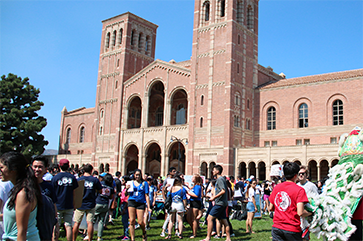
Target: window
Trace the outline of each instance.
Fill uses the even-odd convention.
[[[254,25],[254,21],[253,10],[251,6],[252,5],[249,5],[247,11],[247,27],[249,30],[253,30],[254,26],[252,25]]]
[[[82,143],[84,142],[85,128],[86,127],[81,127],[80,132],[80,137],[79,142]]]
[[[310,145],[310,139],[304,139],[304,145]]]
[[[220,17],[224,17],[225,15],[225,0],[220,0]]]
[[[66,134],[66,143],[69,144],[71,140],[71,128],[68,128]]]
[[[238,93],[236,93],[235,98],[235,105],[239,106],[240,104],[240,97]]]
[[[238,0],[237,3],[237,21],[239,24],[243,24],[243,0]]]
[[[119,32],[118,39],[118,44],[120,44],[121,46],[122,42],[123,29],[121,28]]]
[[[251,129],[250,122],[250,120],[248,119],[246,119],[246,129],[249,130]]]
[[[134,44],[135,32],[135,31],[136,30],[132,30],[131,35],[131,46],[135,45]]]
[[[210,15],[210,5],[209,1],[208,1],[204,3],[205,17],[204,21],[205,19],[205,21],[209,21]]]
[[[116,79],[115,85],[115,89],[119,88],[118,87],[118,81]]]
[[[265,141],[264,144],[265,147],[269,147],[270,145],[270,141]]]
[[[337,100],[333,102],[333,125],[343,125],[343,102],[341,100]]]
[[[102,119],[104,116],[104,111],[102,109],[100,113],[100,118]]]
[[[337,138],[335,137],[331,137],[330,140],[331,145],[332,144],[336,144],[337,142]]]
[[[239,73],[240,66],[238,62],[237,65],[237,73]]]
[[[299,106],[299,128],[304,128],[308,127],[308,108],[307,104],[304,103]]]
[[[201,98],[201,105],[204,105],[204,95],[202,95]]]
[[[112,46],[115,46],[116,44],[116,37],[117,33],[116,29],[113,33],[112,38],[112,43],[111,41]]]
[[[163,124],[163,108],[161,107],[159,107],[156,112],[155,126],[162,126]]]
[[[235,127],[239,127],[239,116],[234,116],[234,125]]]
[[[106,48],[109,48],[110,40],[110,32],[108,32],[106,36]]]
[[[296,139],[296,145],[302,145],[302,140],[300,139]]]
[[[203,125],[203,117],[201,117],[200,120],[200,126],[202,129]]]
[[[138,48],[141,49],[142,47],[142,41],[143,35],[141,32],[139,35],[138,44]]]
[[[145,45],[145,53],[148,54],[150,41],[150,37],[148,36],[146,36]]]
[[[275,107],[270,107],[267,111],[267,130],[275,130],[276,128],[276,111]]]
[[[101,126],[99,131],[99,135],[102,135],[103,133],[103,127]]]
[[[247,109],[250,109],[250,101],[251,100],[247,99]]]
[[[238,46],[240,43],[240,35],[238,35],[237,38]]]
[[[185,112],[186,112],[184,107],[183,104],[179,104],[181,105],[178,105],[176,113],[176,124],[184,124],[186,123]]]
[[[277,146],[277,141],[272,141],[272,146]]]

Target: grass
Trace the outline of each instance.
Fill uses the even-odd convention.
[[[257,233],[253,234],[246,234],[246,222],[244,221],[232,220],[231,222],[236,236],[231,238],[233,240],[248,240],[265,241],[269,241],[271,236],[272,219],[267,216],[263,216],[262,218],[258,219],[254,219],[253,224],[253,230]],[[114,220],[114,226],[110,225],[108,227],[109,229],[104,231],[103,238],[105,240],[119,240],[116,238],[123,234],[123,228],[121,218],[117,218],[119,219]],[[159,241],[166,239],[160,236],[161,230],[164,220],[151,220],[151,230],[147,231],[148,241]],[[201,230],[199,230],[198,235],[195,239],[189,239],[192,233],[190,226],[185,222],[185,228],[183,232],[184,239],[198,241],[203,239],[206,237],[207,227],[203,225]],[[137,229],[135,235],[135,241],[140,241],[143,239],[141,237],[142,233],[140,229]],[[64,231],[61,231],[60,240],[66,240]],[[312,233],[310,241],[314,241],[321,240],[323,239],[317,239]],[[172,241],[180,240],[175,236],[173,231]],[[93,240],[97,240],[97,234],[96,230],[94,234]],[[77,240],[83,240],[82,236],[78,236]],[[226,239],[217,239],[213,238],[211,240],[224,240]]]

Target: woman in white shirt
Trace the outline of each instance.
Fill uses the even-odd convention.
[[[257,182],[254,178],[248,185],[246,195],[247,200],[248,198],[247,211],[246,229],[246,233],[250,233],[248,232],[254,233],[256,233],[252,231],[252,221],[254,217],[254,215],[257,210],[256,202],[255,199],[255,195]]]

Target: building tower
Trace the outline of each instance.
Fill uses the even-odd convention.
[[[193,173],[200,171],[204,175],[211,176],[198,168],[204,165],[210,171],[215,164],[223,164],[225,175],[234,175],[236,148],[254,145],[253,134],[254,89],[257,85],[258,65],[258,0],[195,0],[195,6],[192,55],[192,72],[191,94],[196,102],[190,106],[189,133],[189,158],[193,161],[192,165]]]
[[[120,159],[119,147],[120,145],[120,134],[122,115],[123,83],[152,62],[154,61],[155,53],[155,49],[156,31],[158,26],[131,13],[128,12],[102,21],[102,31],[98,78],[95,109],[95,124],[92,158],[95,166],[99,166],[99,164],[104,162],[103,158],[107,160],[115,170]],[[102,154],[107,153],[107,156],[102,156]],[[113,158],[110,154],[114,153]]]

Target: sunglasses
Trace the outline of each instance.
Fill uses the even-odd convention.
[[[305,175],[307,173],[298,173],[299,176]]]

